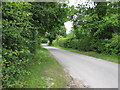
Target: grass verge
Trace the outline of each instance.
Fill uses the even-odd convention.
[[[22,80],[21,81],[20,79],[21,83],[24,83],[23,88],[62,88],[66,87],[70,80],[70,76],[69,78],[66,73],[64,71],[62,67],[60,66],[52,55],[50,55],[49,51],[43,48],[39,50],[38,50],[35,56],[34,60],[32,60],[29,64],[27,68],[30,72],[29,75],[22,76]]]
[[[91,51],[87,52],[83,51],[79,51],[71,48],[65,48],[57,46],[52,46],[55,47],[66,50],[73,52],[82,54],[94,57],[106,60],[117,63],[120,63],[120,61],[118,61],[118,56],[116,55],[104,54]]]

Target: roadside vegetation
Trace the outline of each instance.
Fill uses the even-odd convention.
[[[116,56],[120,55],[119,47],[120,45],[120,41],[118,44],[119,34],[118,36],[120,26],[118,21],[118,17],[120,17],[120,14],[118,14],[119,6],[120,2],[94,2],[93,7],[90,7],[88,2],[84,5],[80,5],[80,4],[76,7],[72,6],[68,6],[65,2],[61,3],[57,2],[2,2],[2,36],[0,35],[2,39],[2,87],[4,88],[25,87],[29,88],[48,87],[64,87],[69,80],[65,75],[62,68],[48,52],[48,51],[41,47],[41,42],[45,42],[49,41],[49,45],[59,46],[66,48],[70,48],[85,52],[91,52],[90,56],[94,52],[101,54],[107,54]],[[64,23],[68,21],[73,21],[73,26],[72,31],[67,36],[66,29]],[[115,62],[117,61],[112,60]],[[1,78],[1,73],[0,76]]]
[[[115,62],[118,62],[118,58],[120,54],[120,45],[119,38],[120,40],[119,33],[119,29],[120,27],[118,17],[120,17],[120,14],[118,14],[118,10],[120,2],[111,2],[113,3],[107,2],[94,2],[94,7],[89,7],[89,3],[88,5],[79,5],[79,6],[74,8],[73,13],[74,11],[74,15],[71,18],[72,23],[73,21],[73,27],[71,33],[67,34],[66,37],[58,35],[56,38],[57,39],[53,41],[53,45],[55,46],[59,46],[64,48],[72,48],[67,50],[72,50],[74,49],[80,52],[81,53],[92,56],[104,59]]]
[[[102,54],[104,53],[99,53],[91,51],[80,51],[76,49],[68,48],[66,48],[58,46],[53,46],[55,47],[66,50],[73,52],[82,54],[94,57],[102,59],[113,62],[118,63],[120,63],[118,60],[118,55],[104,54],[106,53]]]
[[[68,4],[63,3],[49,2],[2,2],[2,53],[2,86],[3,88],[7,88],[20,87],[18,88],[25,87],[31,87],[35,88],[42,87],[49,87],[49,83],[53,83],[51,87],[59,87],[66,83],[66,79],[61,75],[64,75],[62,70],[58,64],[56,63],[54,59],[49,56],[47,51],[42,49],[40,46],[41,44],[41,39],[45,36],[46,32],[48,34],[56,30],[59,30],[60,27],[64,26],[64,22],[66,22],[67,21],[69,17],[67,18],[69,10],[70,10],[67,5]],[[54,80],[48,81],[44,81],[48,78],[52,78]],[[32,74],[28,75],[31,71]],[[21,77],[25,78],[27,79],[21,79],[23,78]],[[26,80],[24,81],[22,83],[22,80]],[[45,68],[46,70],[46,75],[45,72]]]
[[[26,68],[28,70],[28,74],[26,74],[22,76],[19,77],[16,83],[14,83],[12,87],[19,88],[63,88],[67,87],[67,86],[69,83],[71,79],[67,74],[68,73],[65,73],[63,68],[58,63],[55,59],[49,52],[49,51],[43,48],[37,50],[35,56],[31,62],[29,62]]]

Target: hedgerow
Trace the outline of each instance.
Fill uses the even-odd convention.
[[[68,12],[63,10],[65,9],[62,3],[57,3],[45,2],[47,3],[41,2],[2,2],[2,45],[2,84],[3,88],[23,87],[23,83],[20,82],[19,79],[26,74],[28,74],[30,73],[28,69],[27,71],[27,65],[32,61],[30,60],[34,60],[36,52],[37,49],[40,48],[41,40],[45,35],[47,31],[47,33],[55,30],[54,28],[61,26],[61,25],[64,21],[64,17],[65,18],[68,16],[64,13]],[[60,13],[57,11],[62,10],[65,12]]]

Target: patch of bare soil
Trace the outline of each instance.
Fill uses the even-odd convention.
[[[90,86],[85,85],[83,82],[83,81],[76,79],[75,79],[71,77],[71,81],[70,82],[68,86],[67,84],[67,88],[90,88]]]
[[[67,88],[90,88],[90,86],[83,84],[85,83],[81,80],[77,80],[79,79],[74,78],[67,73],[69,72],[66,72],[68,77],[70,78],[70,81],[66,87]]]

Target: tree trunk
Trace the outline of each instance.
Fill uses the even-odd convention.
[[[50,47],[52,45],[52,41],[54,40],[50,39],[49,42]]]

